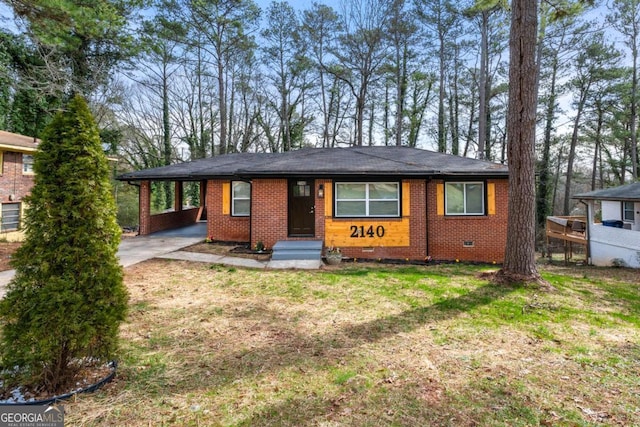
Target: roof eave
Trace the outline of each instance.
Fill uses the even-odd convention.
[[[577,195],[572,197],[572,199],[581,200],[607,201],[613,201],[638,202],[640,201],[640,197],[625,197],[619,196],[621,197],[599,196],[583,196]]]
[[[34,153],[37,151],[37,147],[28,147],[24,146],[1,143],[0,144],[0,151],[9,151],[23,153]]]

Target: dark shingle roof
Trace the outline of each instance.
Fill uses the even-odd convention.
[[[640,201],[640,182],[633,183],[611,188],[603,189],[580,194],[573,196],[574,199],[593,200],[625,201]]]
[[[233,177],[276,177],[307,176],[311,177],[404,176],[448,176],[452,175],[465,176],[504,177],[508,176],[508,168],[504,165],[441,153],[412,148],[392,146],[394,147],[366,147],[311,149],[305,149],[281,153],[238,153],[218,156],[169,166],[126,173],[117,178],[121,180],[194,180]]]

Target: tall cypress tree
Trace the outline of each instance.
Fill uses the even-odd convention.
[[[0,354],[3,366],[19,366],[18,382],[42,386],[52,392],[59,391],[68,385],[77,371],[88,361],[107,360],[116,351],[119,324],[124,320],[128,298],[116,254],[121,233],[116,222],[116,208],[111,192],[108,161],[102,150],[98,129],[84,100],[77,95],[69,103],[65,111],[59,113],[45,130],[39,149],[34,158],[35,184],[30,195],[26,200],[27,208],[25,222],[26,239],[12,261],[17,274],[8,287],[6,296],[0,303],[0,317],[4,324]]]

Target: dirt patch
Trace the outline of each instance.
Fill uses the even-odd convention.
[[[10,264],[13,255],[17,249],[21,246],[21,242],[2,242],[0,245],[0,271],[5,271],[13,269]]]
[[[248,244],[228,242],[213,242],[211,243],[203,242],[181,249],[185,251],[236,257],[254,259],[260,261],[268,261],[271,256],[271,251],[265,251],[259,252],[250,248]]]

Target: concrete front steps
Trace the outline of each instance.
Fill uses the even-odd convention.
[[[270,265],[276,266],[281,264],[283,268],[288,264],[294,264],[300,268],[303,264],[307,268],[319,268],[322,264],[322,256],[323,242],[320,240],[298,240],[294,241],[279,241],[272,247],[272,255]]]

